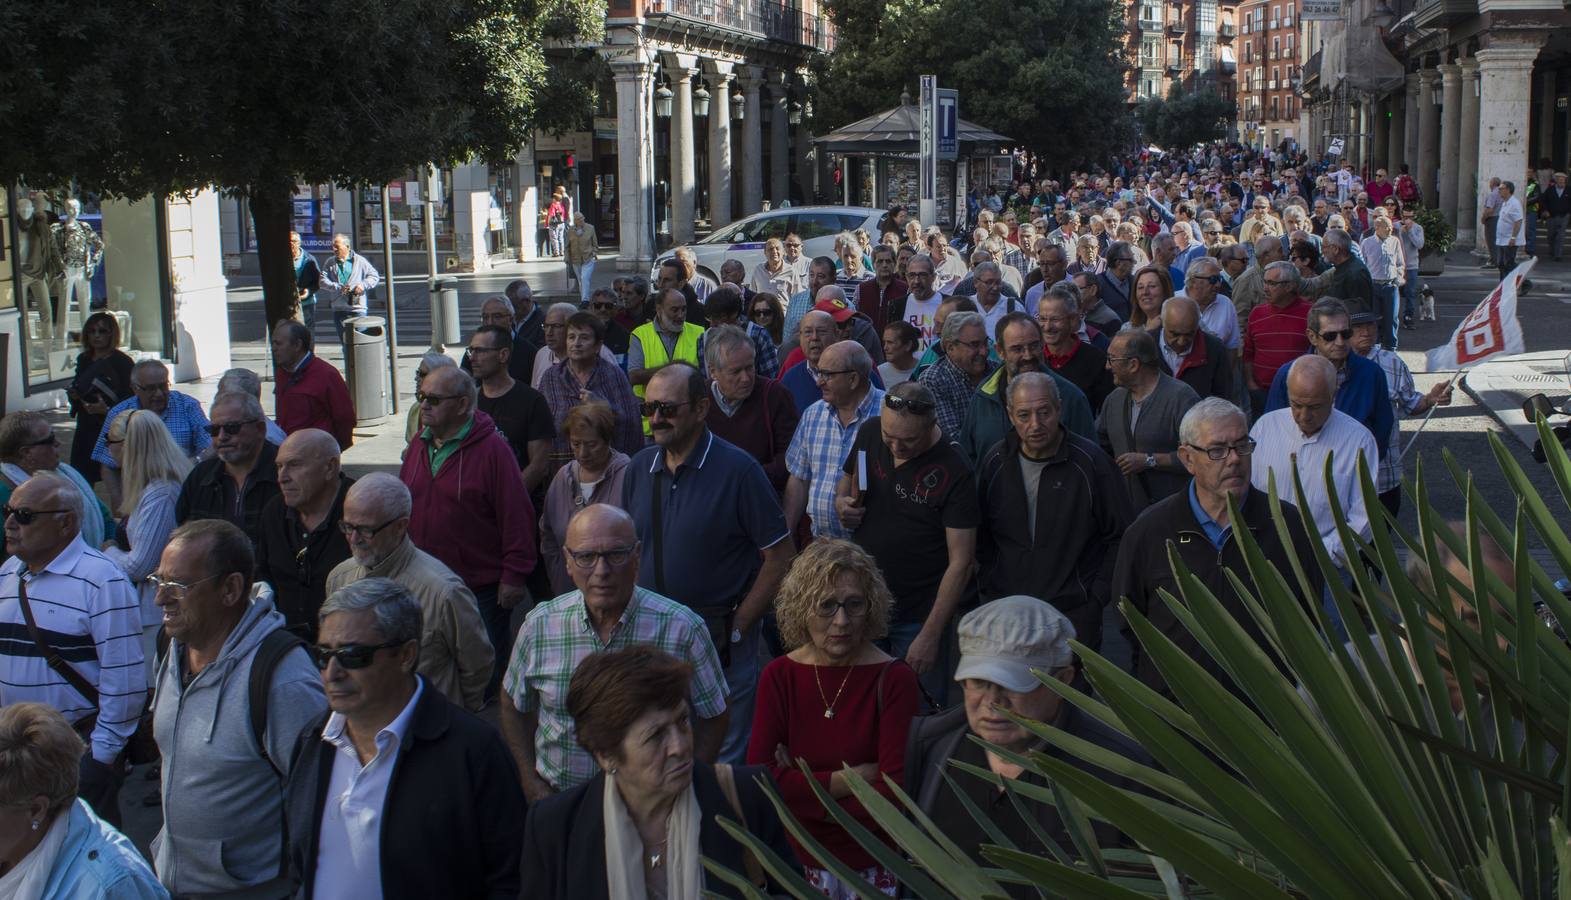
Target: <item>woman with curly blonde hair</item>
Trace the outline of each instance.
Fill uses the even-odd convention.
[[[874,642],[887,634],[894,600],[872,556],[851,541],[820,538],[798,554],[777,595],[775,609],[782,640],[791,651],[766,666],[758,684],[748,763],[769,765],[790,808],[823,847],[881,891],[894,897],[897,883],[843,828],[826,815],[809,784],[815,780],[866,828],[879,831],[867,811],[853,798],[842,770],[848,766],[885,796],[891,795],[884,777],[903,783],[905,745],[912,718],[917,714],[919,690],[914,670],[879,649]],[[845,886],[801,846],[796,847],[808,880],[831,897],[851,896]],[[811,774],[804,774],[797,761],[805,761]]]

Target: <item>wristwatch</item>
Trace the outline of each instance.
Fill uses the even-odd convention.
[[[1146,465],[1147,469],[1153,469],[1157,466],[1156,457],[1154,453],[1148,453],[1146,456]]]
[[[730,637],[730,642],[733,644],[740,644],[743,639],[743,635],[739,629],[733,628]]]

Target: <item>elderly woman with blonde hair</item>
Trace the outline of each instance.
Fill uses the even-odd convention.
[[[813,792],[809,779],[818,783],[864,826],[877,832],[878,827],[860,802],[854,799],[842,769],[849,766],[884,796],[892,796],[885,777],[903,783],[905,746],[911,722],[918,710],[919,688],[914,670],[880,650],[875,642],[887,634],[894,600],[873,558],[855,543],[836,539],[820,539],[808,545],[796,558],[777,595],[775,610],[783,644],[791,650],[765,667],[759,682],[747,762],[769,766],[790,809],[823,847],[883,893],[895,896],[896,879],[827,814]],[[832,898],[853,896],[823,863],[798,846],[807,879]],[[806,761],[810,776],[798,768],[798,761]]]
[[[85,751],[82,741],[60,713],[43,704],[23,702],[0,708],[0,897],[48,900],[137,900],[169,897],[144,859],[128,839],[98,817],[77,796],[80,761]]]

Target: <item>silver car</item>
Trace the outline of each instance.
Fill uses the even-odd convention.
[[[721,228],[690,246],[696,258],[698,274],[719,283],[719,271],[725,259],[737,259],[749,274],[757,264],[764,262],[763,244],[770,238],[783,238],[794,233],[803,239],[802,253],[810,259],[817,256],[835,257],[834,240],[840,232],[866,229],[876,242],[878,238],[878,224],[885,211],[873,208],[844,206],[807,206],[784,208],[758,213]],[[655,260],[650,279],[657,282],[660,263],[674,255],[674,250],[662,254]]]

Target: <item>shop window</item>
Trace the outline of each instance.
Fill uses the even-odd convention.
[[[20,308],[23,366],[29,388],[73,377],[83,321],[99,309],[111,313],[119,323],[121,348],[135,355],[167,356],[167,304],[168,267],[162,234],[166,224],[163,200],[107,200],[89,192],[68,189],[42,190],[20,187],[9,193],[6,252],[9,263],[0,272],[6,278],[8,303]]]
[[[303,250],[307,253],[320,255],[331,251],[334,228],[333,191],[332,185],[297,183],[292,201],[292,229],[301,235]],[[244,213],[241,218],[241,241],[243,251],[256,251],[255,226],[249,210],[249,203],[242,201]]]
[[[425,252],[427,248],[424,223],[425,181],[421,172],[409,171],[402,180],[389,182],[390,240],[395,252]],[[358,209],[355,250],[363,254],[381,250],[384,245],[384,224],[382,220],[380,186],[356,190]],[[441,169],[439,173],[441,190],[433,208],[436,245],[438,251],[452,252],[454,245],[451,169]]]

